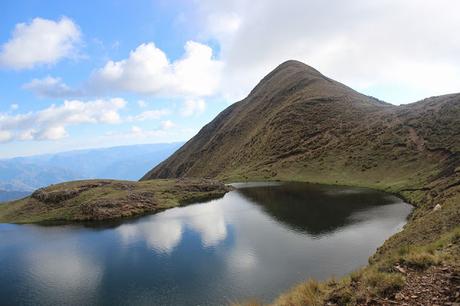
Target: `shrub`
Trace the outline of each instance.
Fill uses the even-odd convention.
[[[364,282],[370,287],[371,291],[376,294],[380,296],[385,295],[389,295],[401,289],[405,282],[404,277],[400,274],[394,273],[380,272],[376,270],[371,269],[367,271],[363,277]]]
[[[422,270],[434,265],[438,264],[440,261],[437,257],[436,255],[430,254],[426,252],[414,253],[416,252],[412,252],[404,256],[402,260],[405,265],[412,268]]]

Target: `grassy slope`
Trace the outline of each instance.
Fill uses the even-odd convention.
[[[156,180],[141,182],[106,180],[94,180],[78,181],[59,184],[38,190],[29,197],[16,201],[0,205],[0,222],[11,223],[29,223],[51,221],[91,221],[113,219],[135,216],[159,211],[168,208],[195,201],[223,196],[229,189],[224,184],[209,180]]]
[[[324,284],[302,285],[278,300],[276,304],[283,305],[314,304],[307,296],[317,299],[319,304],[343,291],[344,302],[356,303],[364,297],[392,294],[392,286],[401,286],[401,277],[388,268],[391,264],[411,258],[419,251],[427,258],[441,258],[453,265],[460,265],[457,236],[460,222],[460,119],[460,95],[449,95],[431,98],[404,106],[389,105],[358,93],[321,75],[316,70],[297,62],[288,62],[281,65],[261,81],[247,98],[227,108],[171,157],[148,173],[143,179],[177,177],[212,177],[226,181],[263,180],[281,180],[362,186],[383,190],[397,194],[413,204],[416,208],[404,230],[387,240],[370,260],[370,265],[354,276],[360,281],[347,279],[331,287]],[[442,208],[434,212],[438,203]]]

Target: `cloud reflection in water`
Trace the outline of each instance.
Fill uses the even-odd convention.
[[[195,204],[191,206],[171,209],[149,217],[139,222],[119,226],[116,230],[119,234],[123,243],[129,245],[142,240],[157,252],[170,254],[181,241],[183,233],[187,227],[200,235],[202,245],[205,247],[212,247],[217,245],[227,237],[227,225],[224,216],[224,212],[221,205],[216,205],[215,201],[211,201],[203,204]]]

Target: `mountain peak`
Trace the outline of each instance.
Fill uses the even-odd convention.
[[[268,76],[273,73],[277,73],[277,72],[289,70],[293,72],[301,72],[306,73],[319,77],[325,77],[319,71],[312,67],[300,61],[296,60],[287,60],[276,67]]]
[[[300,61],[291,59],[292,60],[287,60],[282,63],[279,66],[278,64],[278,68],[282,68],[295,67],[301,69],[308,69],[306,70],[312,69],[316,71],[314,68]]]
[[[258,96],[262,95],[266,97],[271,96],[278,96],[279,94],[302,90],[307,87],[314,88],[322,93],[335,93],[337,87],[345,88],[343,85],[328,78],[312,67],[307,65],[302,62],[295,60],[288,60],[279,65],[264,77],[250,93],[248,97]],[[332,89],[331,90],[331,86],[336,88]]]

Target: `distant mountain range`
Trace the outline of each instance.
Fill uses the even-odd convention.
[[[135,145],[96,149],[81,150],[52,154],[13,158],[0,160],[0,201],[4,201],[23,197],[38,188],[66,181],[96,178],[104,179],[137,180],[149,169],[169,156],[184,143],[163,143],[159,144]]]

